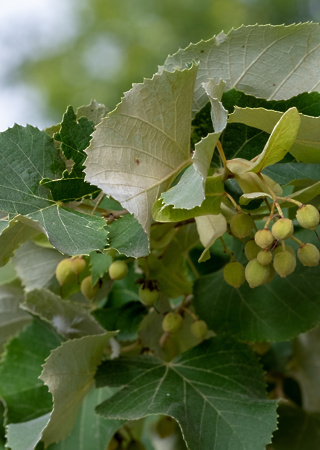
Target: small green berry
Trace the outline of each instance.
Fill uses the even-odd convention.
[[[120,280],[126,277],[126,276],[128,272],[128,267],[125,261],[121,260],[116,260],[110,265],[109,270],[109,275],[112,280]]]
[[[91,299],[97,295],[99,289],[98,285],[94,285],[93,287],[92,281],[92,277],[93,276],[89,275],[82,280],[80,287],[80,289],[82,293],[86,298]]]
[[[59,262],[56,268],[55,274],[60,286],[62,286],[76,282],[76,278],[75,274],[72,270],[71,261],[73,260],[70,258],[66,258]]]
[[[162,323],[162,327],[165,332],[171,333],[175,333],[182,329],[183,323],[183,319],[181,315],[179,313],[175,312],[170,312],[165,315],[163,320]]]
[[[283,247],[282,245],[277,246],[274,250],[273,253],[274,257],[277,253],[279,253],[285,250],[289,252],[295,257],[295,250],[290,246],[286,244],[284,248]]]
[[[258,253],[257,258],[257,260],[260,264],[265,266],[269,265],[272,261],[273,256],[271,251],[267,249],[263,249]]]
[[[241,263],[237,262],[230,262],[224,267],[223,276],[224,274],[224,279],[229,285],[233,287],[238,288],[245,282],[245,271],[244,267]]]
[[[141,284],[139,288],[139,296],[142,303],[147,306],[153,306],[155,303],[159,298],[159,291],[157,287],[149,286],[149,284]]]
[[[252,229],[254,226],[254,222],[251,216],[248,214],[241,212],[232,216],[231,220],[230,221],[230,229],[233,235],[238,238],[241,239],[245,238],[246,236],[250,236],[252,233]]]
[[[205,321],[201,320],[195,320],[191,325],[191,331],[194,336],[198,339],[203,340],[207,334],[208,328],[208,327]]]
[[[293,234],[294,230],[293,221],[287,218],[281,218],[276,222],[274,223],[271,229],[273,236],[276,240],[282,240],[287,239]]]
[[[269,229],[265,228],[257,231],[254,236],[256,244],[263,249],[267,249],[271,247],[274,241],[274,238],[272,233]]]
[[[79,257],[71,258],[71,270],[77,275],[78,275],[84,271],[86,267],[86,262],[80,255]]]
[[[268,266],[264,266],[260,264],[257,260],[258,259],[252,259],[254,260],[249,261],[245,269],[245,277],[247,281],[251,288],[254,288],[259,286],[262,285],[267,282],[269,276],[270,270]]]
[[[277,273],[283,278],[284,278],[294,272],[296,265],[296,257],[293,255],[288,251],[280,251],[274,256],[273,265],[274,268]]]
[[[250,261],[251,260],[256,258],[261,249],[256,243],[254,239],[250,239],[245,245],[244,250],[246,258]]]
[[[318,248],[314,245],[310,243],[305,243],[300,246],[297,252],[297,256],[300,261],[304,266],[313,267],[317,266],[319,264],[320,254]]]
[[[319,222],[320,215],[318,209],[314,207],[315,206],[309,204],[305,204],[300,207],[297,211],[296,216],[298,222],[302,227],[307,229],[314,230],[318,226]]]

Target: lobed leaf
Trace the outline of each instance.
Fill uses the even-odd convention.
[[[106,222],[99,217],[85,214],[63,208],[50,199],[49,191],[39,183],[44,178],[54,179],[60,177],[62,168],[62,162],[52,141],[46,133],[28,125],[24,128],[16,125],[14,127],[0,134],[0,145],[2,149],[0,157],[0,187],[1,191],[0,210],[13,217],[17,215],[20,221],[25,220],[28,225],[33,221],[32,226],[36,227],[40,232],[45,232],[53,246],[62,252],[70,255],[79,254],[86,254],[95,249],[102,249],[106,244],[107,232],[104,228]]]
[[[258,362],[248,347],[225,336],[208,339],[198,346],[187,351],[168,363],[153,357],[131,357],[105,362],[99,367],[96,377],[97,386],[125,386],[118,393],[97,407],[97,412],[107,418],[119,418],[133,420],[152,414],[163,414],[171,416],[178,421],[189,450],[199,450],[211,448],[227,448],[231,450],[262,450],[271,438],[271,434],[276,426],[276,403],[266,399],[263,375]]]

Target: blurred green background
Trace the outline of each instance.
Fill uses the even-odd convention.
[[[0,129],[14,125],[5,121],[27,122],[41,127],[58,122],[69,103],[76,107],[88,103],[93,98],[113,109],[120,100],[123,92],[130,89],[133,82],[141,82],[144,77],[150,77],[164,61],[167,55],[171,54],[193,42],[209,38],[223,30],[226,32],[243,24],[289,24],[295,22],[316,21],[320,19],[320,0],[107,0],[67,0],[57,1],[41,0],[41,14],[29,20],[20,19],[19,26],[3,29],[0,33],[0,44],[6,45],[7,67],[0,69],[0,99],[4,99],[0,113]],[[50,33],[43,30],[50,14]],[[28,8],[37,8],[37,1],[26,2]],[[10,91],[14,110],[9,113]],[[24,107],[19,108],[19,88]],[[10,45],[15,49],[12,55],[10,61]],[[48,7],[47,14],[43,7],[44,3]],[[3,59],[0,46],[0,64]],[[23,11],[16,9],[16,16]]]

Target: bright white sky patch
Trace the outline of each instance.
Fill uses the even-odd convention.
[[[73,12],[73,0],[10,0],[1,2],[0,13],[0,131],[5,130],[16,122],[23,125],[27,122],[40,127],[47,125],[42,119],[41,100],[40,95],[20,83],[14,83],[14,70],[24,59],[38,59],[48,52],[52,52],[62,43],[72,38],[76,32],[77,24]]]

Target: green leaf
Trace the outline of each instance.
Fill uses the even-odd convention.
[[[70,172],[65,170],[61,179],[50,180],[45,179],[40,183],[51,190],[52,196],[55,201],[61,201],[65,202],[74,200],[78,200],[86,196],[100,192],[97,187],[84,182],[83,164],[86,157],[84,151],[89,145],[94,128],[93,124],[85,117],[80,117],[79,120],[70,105],[63,117],[59,132],[54,135],[54,139],[61,142],[61,148],[67,160],[72,160],[73,162]]]
[[[225,87],[225,82],[221,78],[217,84],[212,78],[207,83],[203,83],[203,86],[210,100],[211,106],[211,116],[214,129],[216,133],[220,133],[226,128],[228,117],[228,111],[224,107],[221,101]]]
[[[46,446],[66,438],[73,428],[80,407],[85,396],[91,387],[93,379],[96,369],[102,358],[106,346],[109,340],[116,333],[107,333],[99,335],[93,335],[67,341],[59,347],[51,352],[44,365],[43,370],[39,378],[45,383],[53,397],[54,407],[49,422],[43,431],[42,439]]]
[[[284,113],[274,127],[268,140],[263,150],[255,160],[249,163],[247,160],[235,159],[228,162],[227,166],[229,170],[236,174],[240,175],[248,171],[251,171],[255,173],[259,173],[266,167],[274,164],[282,160],[289,151],[296,139],[301,120],[296,108],[294,107]],[[244,164],[238,164],[242,162]]]
[[[96,100],[91,100],[90,104],[82,106],[77,109],[76,114],[78,120],[82,117],[86,117],[89,121],[96,125],[101,122],[102,118],[106,116],[108,112],[108,108],[103,104],[98,103]]]
[[[162,222],[177,222],[190,219],[199,216],[211,214],[218,214],[220,211],[220,206],[224,189],[222,181],[222,175],[208,177],[206,181],[206,196],[202,204],[191,209],[180,209],[172,205],[165,205],[162,199],[157,200],[152,209],[152,214],[155,221]],[[184,192],[190,196],[190,192],[194,193],[195,191],[190,185],[184,186]],[[197,184],[199,187],[198,179]]]
[[[318,324],[320,320],[320,301],[318,293],[320,288],[320,282],[317,269],[304,267],[297,261],[297,267],[294,273],[283,279],[276,275],[271,283],[253,289],[246,283],[237,290],[225,283],[222,270],[201,278],[195,283],[193,305],[198,316],[206,321],[209,327],[219,333],[228,333],[242,340],[261,341],[282,341],[290,339],[305,331],[310,329]]]
[[[55,276],[55,269],[58,264],[64,257],[57,251],[51,248],[46,248],[40,247],[31,241],[26,241],[15,253],[13,259],[17,274],[20,279],[26,291],[30,291],[34,289],[38,289],[46,287],[48,288],[57,283]]]
[[[208,172],[216,144],[221,133],[215,133],[209,135],[196,144],[196,149],[192,159],[193,165],[187,168],[176,185],[168,191],[163,193],[161,197],[166,205],[172,205],[176,208],[184,208],[189,210],[201,206],[205,198],[205,191]],[[191,191],[193,195],[189,195]]]
[[[205,261],[210,258],[209,248],[213,245],[216,240],[224,234],[227,230],[227,222],[225,216],[220,213],[215,215],[208,215],[195,218],[200,240],[202,244],[205,248],[199,259],[199,262]]]
[[[319,163],[320,159],[320,146],[319,117],[312,117],[300,114],[301,123],[297,135],[295,142],[289,152],[300,162],[311,163]],[[283,114],[277,111],[269,110],[262,108],[237,108],[236,106],[234,113],[229,116],[230,123],[243,123],[251,127],[255,127],[268,133],[270,133]]]
[[[118,330],[117,339],[120,341],[129,341],[137,339],[139,326],[143,318],[147,313],[146,307],[142,305],[140,301],[131,301],[119,307],[111,307],[104,309],[96,309],[92,314],[101,325],[107,330]]]
[[[27,324],[32,320],[31,316],[20,309],[20,304],[24,299],[24,293],[21,287],[14,284],[6,285],[0,286],[0,352],[2,353],[4,344],[9,338],[17,333]]]
[[[264,169],[263,173],[267,175],[273,179],[278,183],[283,186],[289,184],[295,185],[300,184],[296,181],[301,180],[307,180],[318,181],[319,177],[320,169],[320,164],[291,163],[281,164],[275,164]]]
[[[109,228],[109,237],[110,247],[117,249],[119,253],[121,253],[129,257],[139,258],[148,255],[149,251],[149,243],[147,234],[144,231],[141,225],[133,215],[126,214],[122,218],[112,222]]]
[[[200,65],[196,82],[193,110],[198,111],[207,103],[207,97],[202,84],[211,78],[217,81],[221,78],[226,84],[226,90],[235,88],[248,94],[268,99],[287,99],[306,91],[316,91],[319,83],[318,76],[319,55],[316,51],[320,41],[320,33],[319,24],[313,23],[286,25],[262,25],[244,26],[230,31],[227,35],[223,32],[209,40],[190,45],[185,49],[181,49],[175,54],[168,57],[162,69],[171,71],[184,68],[192,61],[196,61]],[[299,51],[297,51],[297,42],[299,42]]]
[[[87,151],[88,156],[85,165],[86,180],[102,189],[107,195],[111,196],[121,203],[123,207],[135,215],[145,232],[149,233],[151,221],[151,209],[153,204],[162,192],[166,190],[180,170],[190,162],[190,128],[192,99],[197,67],[193,66],[189,69],[170,73],[164,72],[160,75],[156,75],[151,79],[146,79],[143,84],[135,84],[131,90],[127,92],[121,102],[113,112],[98,125],[90,145]]]
[[[42,431],[50,417],[49,413],[42,416],[36,418],[29,421],[18,423],[12,423],[7,426],[7,444],[10,449],[15,450],[34,450],[41,438]]]
[[[56,334],[45,324],[34,320],[27,328],[22,331],[7,344],[2,360],[0,370],[0,396],[5,401],[7,412],[6,410],[7,423],[25,422],[39,417],[51,411],[52,407],[52,399],[46,387],[39,378],[41,371],[41,366],[51,350],[60,345],[60,340]]]
[[[35,315],[39,316],[40,319],[48,322],[55,328],[58,333],[68,339],[77,338],[88,335],[102,334],[105,330],[99,325],[88,311],[80,306],[80,305],[67,300],[64,300],[50,291],[43,289],[36,289],[27,293],[25,301],[22,306],[23,309]]]
[[[112,256],[105,253],[103,253],[91,252],[89,256],[90,256],[90,265],[92,280],[92,284],[95,285],[98,281],[99,279],[103,277],[108,270],[112,262]]]
[[[49,450],[63,450],[84,449],[105,450],[108,443],[111,439],[113,435],[124,422],[121,420],[108,420],[100,416],[95,413],[95,406],[102,401],[114,394],[114,389],[108,388],[104,388],[102,389],[91,389],[83,401],[74,427],[70,436],[57,444],[53,444],[49,446]]]
[[[310,412],[320,412],[320,396],[318,390],[318,383],[320,372],[319,355],[320,357],[320,345],[319,341],[320,329],[318,327],[306,333],[300,335],[294,340],[292,348],[292,358],[289,365],[289,374],[298,381],[302,392],[302,400],[304,409]]]
[[[17,274],[14,266],[12,260],[10,260],[10,261],[0,268],[0,286],[3,285],[8,284],[17,279]]]
[[[32,227],[28,225],[27,220],[21,221],[20,219],[23,217],[16,216],[15,218],[7,222],[7,226],[2,232],[0,236],[0,266],[4,265],[11,257],[15,251],[22,243],[31,238],[39,234],[39,231]],[[29,220],[29,224],[31,225],[33,221]]]
[[[192,159],[193,165],[186,169],[179,180],[178,184],[168,191],[162,194],[161,197],[166,205],[172,205],[176,208],[192,209],[201,206],[205,198],[205,194],[206,182],[214,151],[218,140],[222,131],[226,128],[228,114],[220,101],[224,90],[225,83],[221,80],[216,84],[213,79],[204,85],[204,86],[211,103],[211,116],[215,131],[215,133],[211,133],[201,139],[201,141],[195,144],[195,151]]]
[[[96,378],[97,386],[116,386],[126,385],[123,389],[108,400],[97,407],[97,412],[108,418],[120,418],[134,420],[152,414],[164,414],[175,418],[179,424],[189,449],[194,450],[217,448],[263,450],[271,438],[271,434],[276,426],[276,402],[266,400],[263,374],[257,361],[248,347],[223,336],[215,338],[207,340],[171,361],[167,363],[153,357],[123,358],[104,362],[99,368]]]
[[[27,216],[23,218],[19,217],[21,221],[25,220],[29,226],[30,219],[38,223],[32,225],[38,228],[38,232],[45,232],[53,246],[62,252],[70,255],[79,254],[86,254],[95,249],[102,250],[106,243],[107,233],[104,227],[106,222],[101,218],[65,209],[50,200],[48,190],[39,184],[43,178],[55,179],[60,177],[61,169],[61,161],[56,148],[47,134],[31,126],[23,127],[16,125],[14,127],[0,134],[0,145],[2,149],[0,171],[0,185],[2,196],[0,203],[0,211],[14,215]]]
[[[275,431],[272,442],[271,450],[314,450],[320,446],[320,438],[319,434],[320,420],[320,413],[310,413],[298,408],[293,404],[283,404],[285,403],[279,405],[279,428]]]
[[[83,178],[83,164],[86,157],[84,151],[89,145],[94,128],[92,124],[85,116],[78,119],[71,106],[69,105],[61,123],[60,131],[54,135],[54,138],[61,143],[61,148],[67,160],[72,159],[74,163],[71,172],[76,177]]]
[[[192,291],[192,284],[189,278],[185,261],[182,254],[176,252],[176,247],[172,247],[170,246],[164,254],[159,258],[152,254],[148,258],[148,263],[150,279],[156,279],[159,284],[159,290],[171,298],[176,298],[182,295],[190,294]],[[140,264],[144,265],[143,260]]]

